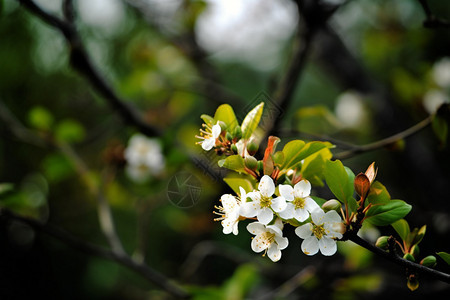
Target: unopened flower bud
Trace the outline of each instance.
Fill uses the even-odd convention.
[[[341,203],[337,200],[336,199],[332,199],[327,201],[322,205],[322,209],[326,212],[333,210],[339,212],[341,207]]]
[[[428,267],[434,267],[436,265],[436,261],[437,261],[435,256],[434,256],[431,255],[426,257],[421,260],[420,264]]]
[[[388,248],[388,241],[389,237],[387,236],[380,236],[377,240],[375,244],[375,246],[384,250],[387,250]]]
[[[248,142],[247,149],[248,153],[252,156],[254,156],[258,150],[258,145],[256,143],[252,142],[250,142],[249,144]]]
[[[239,153],[238,152],[238,150],[236,144],[232,144],[230,147],[230,148],[233,152],[235,154]]]
[[[408,260],[414,262],[415,262],[415,260],[414,256],[409,253],[405,253],[403,257],[403,259]]]
[[[235,139],[240,140],[242,137],[242,131],[240,126],[236,126],[235,130],[234,131],[234,138],[237,138]]]
[[[232,136],[228,131],[226,134],[226,138],[228,141],[232,141],[233,137]]]
[[[263,162],[262,161],[258,161],[258,168],[257,168],[259,173],[263,173]]]
[[[415,257],[418,257],[420,252],[419,247],[417,244],[415,245],[412,247],[411,246],[410,253],[411,254]]]
[[[255,157],[251,156],[246,156],[244,160],[245,164],[246,167],[252,170],[256,170],[258,166],[258,162]]]

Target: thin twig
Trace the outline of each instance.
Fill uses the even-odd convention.
[[[408,270],[417,272],[427,276],[450,284],[450,274],[444,273],[402,258],[398,255],[393,251],[387,252],[373,245],[355,234],[356,235],[351,235],[348,239],[353,242],[383,258],[393,262],[408,269]]]
[[[429,116],[420,122],[409,128],[401,132],[387,138],[380,140],[376,142],[364,145],[358,146],[355,145],[352,149],[335,154],[333,158],[340,159],[346,159],[360,153],[371,151],[390,145],[394,143],[410,136],[418,132],[426,127],[431,124],[432,116]]]
[[[142,263],[138,263],[131,259],[128,255],[115,252],[81,240],[77,238],[68,232],[60,228],[50,224],[44,224],[39,221],[17,215],[7,210],[2,209],[0,212],[0,218],[19,221],[27,224],[36,230],[43,232],[53,237],[67,245],[79,251],[114,261],[134,271],[142,276],[152,283],[158,286],[176,297],[183,298],[188,298],[189,294],[183,289],[155,270]]]
[[[425,13],[426,17],[426,18],[423,22],[423,26],[427,28],[450,28],[450,21],[446,19],[438,18],[433,14],[428,4],[428,0],[418,0],[422,7]]]

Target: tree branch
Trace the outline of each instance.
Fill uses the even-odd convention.
[[[432,12],[428,4],[428,0],[418,0],[422,7],[425,13],[426,17],[426,18],[423,22],[423,26],[427,28],[450,28],[450,23],[447,19],[437,18]]]
[[[94,87],[107,101],[111,108],[118,112],[121,115],[125,122],[136,126],[138,130],[148,136],[157,136],[161,135],[160,130],[146,123],[134,108],[121,99],[109,85],[93,65],[83,45],[80,37],[75,27],[70,23],[60,19],[48,13],[38,6],[31,0],[17,0],[31,12],[53,27],[59,30],[64,36],[70,46],[70,60],[73,67],[81,74],[85,76]],[[69,16],[70,9],[68,9],[65,15]]]
[[[431,124],[432,116],[430,116],[425,119],[411,127],[401,132],[387,138],[380,140],[376,142],[364,145],[359,146],[355,145],[352,149],[335,154],[333,158],[340,159],[346,159],[360,153],[371,151],[390,145],[400,140],[408,137],[418,132],[426,127]]]
[[[365,240],[355,234],[348,237],[349,240],[370,251],[381,257],[397,264],[406,268],[411,271],[413,271],[444,282],[450,283],[450,274],[444,273],[436,270],[408,260],[404,259],[392,251],[391,252],[387,252],[371,244]]]
[[[66,231],[60,228],[50,224],[44,224],[39,221],[17,215],[5,209],[0,209],[0,218],[19,221],[24,223],[39,231],[43,232],[62,242],[70,247],[82,252],[114,261],[134,271],[142,276],[152,283],[158,286],[174,296],[180,298],[188,298],[189,296],[188,292],[171,281],[160,273],[144,264],[135,262],[128,255],[115,252],[81,240],[75,237]]]

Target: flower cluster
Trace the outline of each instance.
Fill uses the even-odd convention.
[[[255,236],[251,243],[252,250],[258,253],[262,252],[275,262],[281,258],[281,251],[288,246],[288,239],[283,236],[283,224],[292,219],[296,220],[299,224],[304,223],[296,228],[295,233],[302,239],[301,250],[308,255],[315,255],[318,251],[327,256],[332,255],[337,251],[336,239],[342,238],[342,221],[340,216],[336,211],[332,210],[325,213],[315,201],[310,197],[311,185],[307,180],[301,180],[293,186],[280,184],[277,188],[272,178],[265,174],[257,185],[259,189],[247,192],[240,186],[240,198],[227,194],[221,197],[222,206],[216,208],[221,217],[216,219],[221,221],[223,228],[223,233],[227,234],[232,233],[238,235],[238,221],[248,219],[255,219],[258,221],[248,224],[247,230]]]
[[[165,166],[165,161],[160,143],[155,139],[151,139],[139,134],[135,134],[130,138],[128,146],[125,150],[124,155],[127,162],[126,172],[131,179],[137,182],[142,182],[151,176],[157,176],[162,172]]]

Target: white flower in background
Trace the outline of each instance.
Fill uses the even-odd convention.
[[[145,180],[148,176],[160,174],[164,168],[165,162],[160,143],[155,139],[148,138],[141,134],[135,134],[130,138],[128,146],[125,150],[124,155],[127,162],[127,168],[126,170],[129,176],[134,180],[139,182]]]
[[[285,249],[288,245],[288,239],[282,236],[282,222],[278,219],[274,225],[269,225],[267,226],[261,223],[257,222],[252,223],[248,224],[247,229],[251,234],[255,235],[251,243],[251,247],[254,252],[259,253],[265,250],[263,256],[267,254],[270,259],[274,262],[280,260],[282,254],[281,250]]]
[[[206,151],[210,150],[215,146],[216,140],[220,135],[222,131],[218,121],[216,124],[211,127],[209,125],[203,124],[204,129],[206,130],[200,129],[200,136],[195,137],[203,140],[196,143],[201,144],[202,148]]]
[[[240,202],[234,196],[229,194],[224,194],[220,200],[223,206],[216,206],[214,207],[220,211],[214,213],[221,216],[220,218],[216,218],[215,221],[221,221],[223,228],[223,234],[230,234],[231,232],[235,235],[239,234],[238,233],[238,225],[240,214],[239,216],[240,208]]]
[[[251,192],[246,195],[246,197],[250,197],[253,201],[242,203],[241,208],[241,215],[248,218],[254,217],[256,216],[259,222],[263,224],[267,224],[272,220],[274,215],[273,212],[274,211],[278,213],[282,211],[286,208],[286,200],[282,197],[278,197],[274,199],[272,196],[275,191],[275,185],[271,177],[264,175],[261,180],[258,186],[258,191]]]
[[[320,208],[318,204],[310,197],[311,188],[311,184],[306,180],[302,180],[293,187],[289,185],[279,185],[280,195],[285,198],[288,202],[285,210],[281,211],[279,214],[280,217],[284,219],[289,219],[294,218],[301,222],[302,222],[309,218],[309,214],[316,209]]]
[[[432,74],[434,80],[436,84],[440,86],[442,88],[446,88],[450,87],[450,59],[449,57],[445,57],[437,62],[433,65]]]
[[[426,111],[431,114],[435,113],[438,108],[444,103],[448,103],[449,99],[447,95],[442,91],[437,89],[433,89],[426,92],[423,99],[423,105]]]
[[[329,211],[326,213],[321,209],[316,209],[311,214],[312,222],[303,225],[296,228],[295,232],[300,238],[304,239],[301,246],[303,252],[308,255],[315,255],[319,250],[323,255],[328,256],[333,255],[337,250],[337,246],[334,238],[342,238],[342,234],[339,232],[342,227],[341,218],[336,211]]]
[[[338,96],[336,103],[335,110],[336,116],[343,125],[347,127],[351,127],[355,128],[362,125],[366,116],[366,110],[365,112],[362,96],[358,93],[351,91],[347,91]]]

